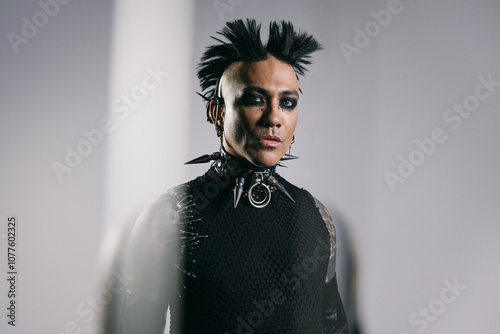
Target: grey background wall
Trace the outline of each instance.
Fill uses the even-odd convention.
[[[500,83],[500,4],[496,1],[407,0],[393,1],[158,1],[136,4],[126,1],[50,1],[0,2],[0,148],[2,154],[0,200],[0,266],[3,273],[0,285],[1,333],[91,333],[108,294],[96,283],[103,239],[114,223],[132,221],[143,208],[165,190],[204,171],[205,166],[184,167],[181,162],[219,148],[214,132],[204,119],[203,103],[196,95],[195,65],[210,37],[227,20],[252,16],[266,24],[273,19],[289,19],[322,41],[325,50],[317,54],[306,78],[300,80],[303,95],[299,106],[299,121],[293,153],[301,157],[279,172],[297,185],[306,187],[328,207],[339,223],[339,257],[352,246],[357,257],[357,310],[364,333],[498,333],[500,326],[498,317],[500,269],[493,258],[499,253],[500,143]],[[18,217],[16,327],[7,324],[7,219],[11,214]],[[114,233],[108,233],[106,246],[112,244]],[[339,262],[340,273],[346,262]]]

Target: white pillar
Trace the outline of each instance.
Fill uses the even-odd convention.
[[[107,226],[114,223],[135,219],[138,213],[167,189],[185,180],[183,163],[187,158],[185,154],[188,135],[189,99],[193,98],[190,83],[194,75],[194,67],[191,63],[193,8],[192,1],[171,1],[157,0],[142,2],[116,0],[110,70],[109,103],[109,121],[111,125],[107,150],[105,203],[106,207],[105,221]]]

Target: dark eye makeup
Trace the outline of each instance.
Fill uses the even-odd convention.
[[[259,95],[253,94],[245,94],[239,98],[240,103],[247,106],[260,106],[264,105],[265,102],[263,97]]]
[[[297,100],[293,98],[282,98],[280,101],[280,107],[289,110],[293,110],[297,105]]]
[[[238,100],[241,105],[248,106],[262,107],[266,104],[266,100],[262,95],[250,93],[242,95]],[[297,104],[297,99],[290,97],[282,97],[279,102],[279,107],[288,110],[292,110],[296,108]]]

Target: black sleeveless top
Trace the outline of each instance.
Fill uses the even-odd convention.
[[[333,287],[328,288],[325,282],[332,249],[331,233],[317,208],[313,197],[306,191],[291,184],[277,174],[271,171],[280,184],[284,186],[295,202],[274,188],[269,204],[263,208],[257,208],[251,205],[245,193],[235,209],[234,204],[234,188],[236,176],[241,175],[241,170],[220,168],[220,164],[214,164],[205,175],[170,190],[162,196],[168,198],[175,208],[172,219],[176,220],[181,244],[177,259],[171,266],[178,274],[177,287],[169,298],[169,305],[171,317],[170,333],[219,333],[223,334],[244,333],[313,333],[347,333],[347,326],[335,279]]]

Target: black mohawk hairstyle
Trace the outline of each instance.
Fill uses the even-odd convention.
[[[313,36],[301,31],[296,32],[291,22],[281,21],[280,25],[276,22],[270,23],[269,38],[266,47],[267,52],[271,54],[275,57],[288,63],[292,66],[297,74],[304,75],[306,71],[305,65],[311,64],[310,58],[312,53],[321,49],[322,47]]]
[[[270,22],[269,37],[266,45],[263,44],[260,35],[261,24],[257,24],[253,18],[245,21],[239,19],[227,23],[223,29],[217,33],[228,41],[212,36],[219,44],[207,47],[198,66],[198,75],[202,92],[201,96],[208,101],[216,98],[215,90],[218,82],[227,67],[237,61],[258,61],[267,59],[269,54],[291,65],[297,75],[304,75],[306,71],[305,65],[311,64],[310,58],[312,53],[323,48],[312,35],[294,29],[293,25],[290,21]]]

